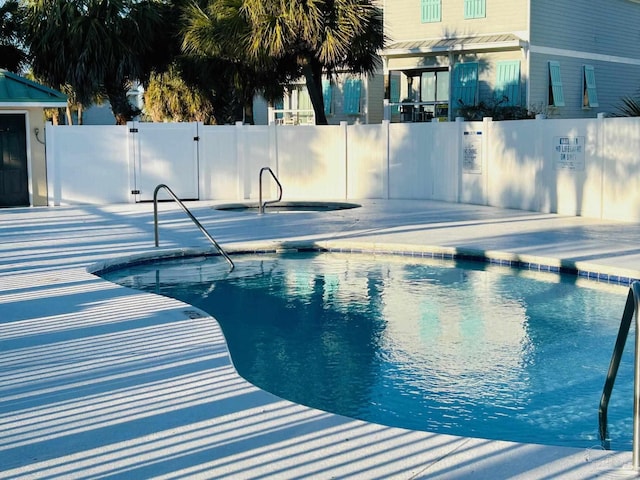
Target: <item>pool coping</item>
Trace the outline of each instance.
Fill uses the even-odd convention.
[[[271,241],[257,242],[238,242],[225,247],[225,252],[231,255],[275,253],[306,251],[392,255],[406,257],[427,258],[449,260],[466,260],[526,270],[571,275],[599,282],[628,286],[635,281],[640,281],[640,270],[624,269],[588,262],[577,262],[561,259],[500,251],[490,251],[466,248],[406,244],[347,242],[340,240],[332,241],[306,241],[286,242],[286,245]],[[222,256],[215,248],[201,248],[160,249],[128,256],[113,258],[95,263],[87,267],[87,271],[95,275],[130,265],[148,262],[154,260],[200,256]]]

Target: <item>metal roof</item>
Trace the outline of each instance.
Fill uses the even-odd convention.
[[[389,45],[382,51],[382,56],[391,56],[446,52],[455,51],[466,51],[517,48],[524,46],[526,42],[515,35],[511,34],[496,34],[489,35],[462,37],[439,38],[435,39],[396,42]]]
[[[67,104],[67,97],[62,93],[31,81],[25,78],[0,68],[0,107],[43,107],[47,108],[56,107],[65,107]]]

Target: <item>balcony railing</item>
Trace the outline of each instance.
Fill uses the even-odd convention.
[[[269,124],[292,125],[315,125],[315,114],[313,110],[283,109],[277,109],[269,107],[268,114]]]
[[[388,104],[390,108],[391,116],[391,121],[408,122],[420,122],[443,121],[447,121],[449,113],[449,105],[445,103],[423,102],[408,102],[392,102]]]

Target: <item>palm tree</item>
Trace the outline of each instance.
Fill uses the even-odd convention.
[[[304,76],[316,117],[316,124],[327,124],[322,93],[322,74],[332,75],[340,69],[354,73],[373,73],[379,65],[378,51],[384,44],[382,13],[370,0],[290,0],[286,2],[279,0],[243,0],[241,14],[245,16],[251,28],[248,40],[248,50],[254,59],[264,55],[274,59],[287,59],[299,66]]]
[[[22,35],[22,31],[20,19],[23,14],[18,1],[14,0],[6,0],[0,7],[0,68],[4,68],[10,71],[18,73],[26,61],[26,55],[20,45]]]
[[[626,96],[622,98],[622,105],[618,107],[618,111],[613,115],[620,117],[636,117],[640,116],[640,90],[637,97],[630,96]]]
[[[287,82],[297,74],[295,66],[288,65],[282,60],[276,60],[259,55],[251,56],[247,54],[249,46],[248,42],[251,32],[251,26],[241,12],[243,0],[213,0],[203,7],[193,1],[185,7],[183,15],[184,23],[182,48],[188,59],[195,64],[206,64],[209,68],[206,74],[195,81],[200,84],[208,83],[214,92],[215,115],[217,123],[241,120],[253,124],[253,100],[256,93],[260,92],[270,100],[281,96],[283,92],[282,84]]]
[[[71,2],[64,0],[26,0],[27,12],[25,16],[26,42],[29,48],[34,74],[52,87],[59,88],[68,85],[73,91],[79,105],[89,105],[97,95],[104,94],[109,100],[118,124],[124,124],[137,113],[127,100],[126,94],[131,82],[149,75],[149,67],[144,59],[152,53],[155,39],[165,31],[164,2],[153,0],[79,0]]]

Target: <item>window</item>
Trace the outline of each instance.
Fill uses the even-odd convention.
[[[497,63],[496,80],[495,94],[498,101],[505,106],[516,106],[520,105],[520,61],[505,61]]]
[[[583,70],[583,108],[595,107],[599,107],[596,85],[594,67],[590,65],[584,65]]]
[[[325,115],[330,115],[332,112],[332,85],[329,79],[323,78],[322,83],[324,110]]]
[[[343,113],[348,115],[359,114],[360,112],[361,80],[353,78],[345,79],[343,90]]]
[[[313,108],[309,94],[306,86],[298,86],[295,90],[295,95],[297,98],[297,102],[295,103],[293,108],[297,108],[299,110],[308,111],[312,111]]]
[[[549,61],[549,97],[548,104],[554,106],[565,106],[562,82],[560,72],[560,66],[558,61]]]
[[[448,102],[449,98],[449,71],[444,70],[440,71],[430,71],[422,72],[420,82],[421,82],[420,101],[423,102]]]
[[[478,63],[459,63],[454,66],[453,73],[453,87],[454,89],[452,101],[452,107],[457,108],[463,106],[476,105],[478,78]]]
[[[486,16],[486,0],[464,0],[464,19],[485,18]]]
[[[421,19],[422,23],[437,22],[441,22],[441,0],[421,0]]]

